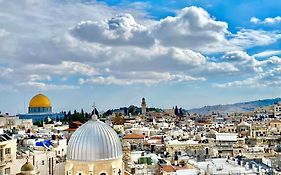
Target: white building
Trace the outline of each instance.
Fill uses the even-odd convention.
[[[1,134],[0,137],[0,174],[16,174],[17,171],[13,168],[13,163],[16,159],[16,158],[17,141],[14,139],[13,139],[6,134]]]
[[[19,119],[19,117],[13,116],[5,116],[7,115],[3,116],[3,114],[0,118],[0,127],[2,127],[6,128],[11,129],[15,127],[15,128],[28,129],[32,127],[33,125],[32,119]]]
[[[281,118],[281,103],[280,102],[274,105],[274,117],[279,118]]]
[[[230,161],[226,159],[222,158],[223,159],[212,159],[202,162],[198,162],[194,165],[207,175],[233,175],[238,174],[251,175],[255,175],[256,173],[252,170],[248,168],[250,167],[239,166],[237,162],[233,161]]]

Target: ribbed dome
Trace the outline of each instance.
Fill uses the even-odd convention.
[[[47,107],[47,108],[51,107],[51,103],[48,97],[44,95],[39,93],[40,94],[35,95],[30,101],[29,103],[29,107],[33,108],[36,107]]]
[[[102,122],[98,120],[90,120],[74,132],[71,137],[69,141],[67,152],[67,156],[68,160],[87,161],[109,160],[118,158],[122,156],[122,149],[119,137],[113,129],[109,126]]]

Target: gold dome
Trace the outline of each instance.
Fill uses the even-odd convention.
[[[29,107],[33,108],[34,107],[47,107],[47,108],[51,107],[51,103],[48,97],[44,95],[39,93],[40,94],[35,95],[30,101],[29,103]]]
[[[21,172],[27,172],[34,171],[34,167],[33,166],[30,162],[26,162],[21,168]]]

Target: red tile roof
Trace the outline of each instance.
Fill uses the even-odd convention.
[[[125,139],[144,139],[145,137],[145,136],[140,134],[130,133],[131,134],[127,134],[122,138]]]
[[[62,131],[75,131],[79,128],[69,128],[64,130]]]
[[[79,121],[74,121],[72,123],[74,124],[81,125],[84,124]]]
[[[165,165],[163,166],[162,167],[162,171],[165,172],[176,172],[175,168],[171,165]]]
[[[281,121],[276,119],[272,120],[271,119],[270,123],[281,123]]]

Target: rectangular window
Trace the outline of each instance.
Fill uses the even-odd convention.
[[[6,148],[5,150],[5,154],[11,154],[11,148]]]
[[[3,161],[4,157],[3,153],[4,155],[3,150],[1,147],[0,152],[0,161]]]
[[[5,175],[10,175],[11,172],[9,171],[12,169],[8,168],[5,168]]]

